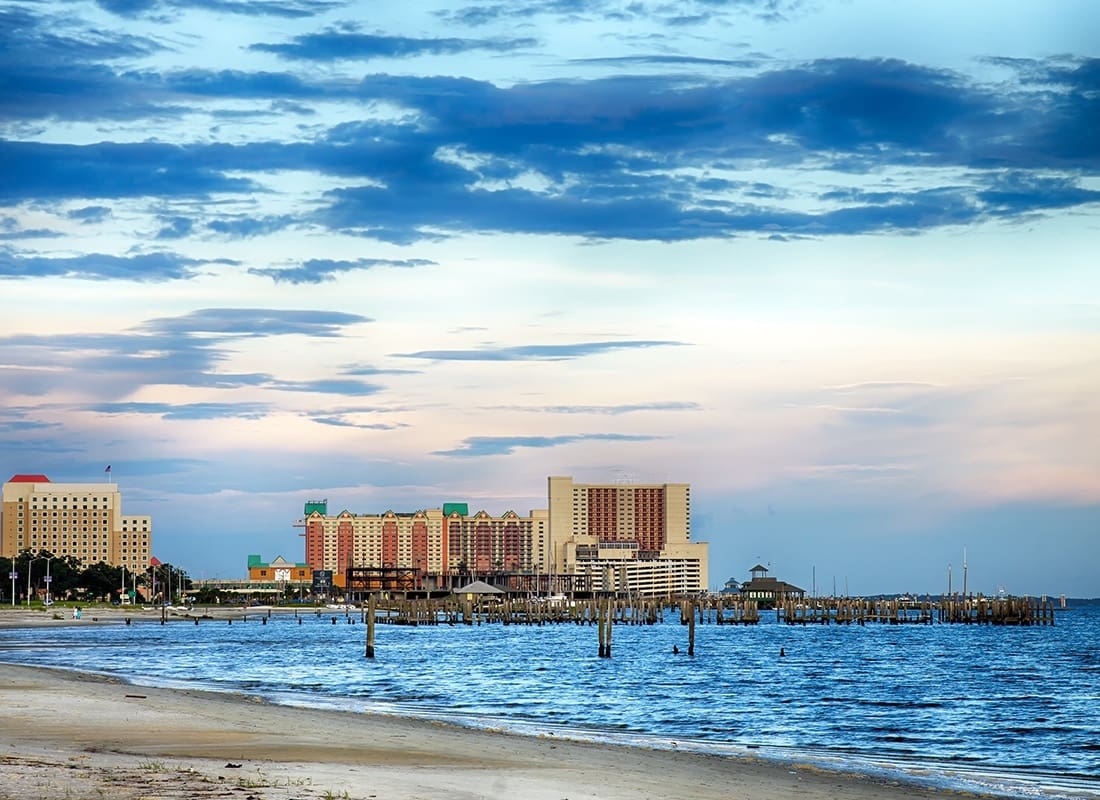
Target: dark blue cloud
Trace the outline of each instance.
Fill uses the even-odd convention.
[[[197,267],[207,262],[186,258],[169,252],[158,252],[126,256],[118,256],[103,254],[88,254],[79,256],[55,257],[24,255],[0,248],[0,278],[21,278],[62,277],[89,280],[123,280],[147,283],[192,278],[197,272]]]
[[[734,14],[747,14],[772,22],[786,21],[804,5],[803,0],[685,0],[675,3],[634,1],[625,3],[614,0],[525,0],[521,2],[503,0],[499,2],[487,2],[436,13],[449,23],[478,27],[516,18],[525,19],[541,16],[550,16],[568,19],[577,18],[594,18],[624,26],[639,18],[658,21],[671,27],[683,27]]]
[[[3,167],[4,180],[0,182],[0,202],[18,202],[25,199],[52,200],[71,198],[193,197],[203,198],[214,192],[247,192],[261,190],[251,180],[227,175],[229,166],[221,163],[218,149],[147,142],[128,144],[104,143],[83,146],[30,142],[0,141],[0,163]]]
[[[608,5],[607,0],[524,0],[524,2],[510,2],[488,3],[463,7],[453,10],[436,12],[443,20],[472,27],[477,27],[497,22],[503,19],[528,18],[543,14],[570,15],[582,13],[601,14],[605,13]]]
[[[626,349],[637,349],[666,346],[684,346],[684,342],[653,340],[592,342],[558,345],[528,345],[497,347],[485,347],[474,350],[432,350],[392,354],[399,357],[446,361],[547,361],[568,360]]]
[[[87,206],[66,212],[66,216],[70,219],[78,221],[82,224],[94,224],[102,222],[111,217],[111,208],[104,206]]]
[[[1096,66],[1089,60],[1032,63],[1016,85],[984,87],[955,72],[890,60],[832,59],[726,78],[666,75],[623,75],[597,80],[556,80],[500,86],[469,78],[368,75],[358,84],[286,74],[191,70],[169,74],[80,71],[82,80],[105,80],[102,88],[51,86],[47,93],[59,114],[89,115],[97,101],[106,116],[150,102],[163,111],[200,97],[378,103],[401,110],[396,120],[343,123],[309,141],[174,145],[157,142],[69,145],[0,141],[1,202],[107,198],[205,198],[262,191],[262,175],[292,168],[348,181],[297,216],[207,219],[205,209],[169,218],[156,237],[171,240],[204,231],[236,236],[261,235],[298,223],[401,244],[471,232],[558,234],[594,239],[677,240],[757,234],[776,238],[921,231],[1075,207],[1097,201],[1083,179],[1100,171]],[[797,169],[832,170],[859,174],[902,167],[915,177],[932,168],[967,170],[967,179],[947,186],[936,172],[925,189],[828,196],[835,206],[812,212],[797,202]],[[732,172],[746,162],[787,172],[792,186],[760,185],[707,174],[712,168]],[[285,270],[259,267],[259,274],[294,283],[314,283],[346,270],[317,263]],[[36,119],[41,107],[32,104],[24,119]],[[444,151],[467,158],[441,158]]]
[[[645,55],[597,57],[578,59],[571,59],[570,63],[613,66],[634,66],[639,65],[662,66],[689,66],[694,67],[709,66],[733,67],[742,69],[757,68],[761,65],[759,59],[729,59],[707,58],[695,56],[658,54]]]
[[[656,436],[615,434],[579,434],[552,436],[472,437],[465,439],[460,447],[451,450],[435,451],[434,455],[461,457],[470,457],[500,455],[507,455],[519,448],[548,448],[577,442],[594,440],[632,442],[651,441],[661,438]]]
[[[299,76],[285,72],[248,72],[237,70],[213,71],[197,68],[172,72],[162,76],[152,73],[141,74],[141,78],[146,84],[160,87],[167,92],[212,97],[228,97],[254,99],[289,98],[314,98],[342,94],[335,89],[308,83]]]
[[[193,218],[177,215],[171,216],[159,216],[157,220],[163,224],[155,238],[159,240],[170,240],[184,238],[190,235],[195,226],[195,221]]]
[[[233,238],[249,238],[264,235],[284,229],[294,224],[295,218],[287,214],[277,216],[255,217],[238,216],[231,218],[220,218],[212,220],[206,223],[206,228],[213,232]]]
[[[405,58],[423,55],[453,54],[480,50],[503,52],[532,47],[537,44],[536,40],[527,38],[515,39],[414,38],[408,37],[363,34],[353,30],[329,30],[324,32],[297,36],[291,42],[278,44],[262,43],[250,45],[251,50],[272,53],[288,59],[319,60],[395,58]]]
[[[249,16],[268,16],[288,18],[301,18],[314,16],[345,5],[343,1],[331,0],[95,0],[98,6],[119,16],[133,18],[169,12],[180,12],[192,9]]]
[[[410,268],[437,265],[434,261],[423,259],[373,259],[365,258],[352,261],[325,259],[311,259],[295,267],[251,268],[248,273],[269,277],[277,283],[284,282],[292,284],[316,284],[334,280],[337,274],[360,270],[367,270],[377,267]]]
[[[47,229],[28,229],[22,228],[19,222],[13,217],[0,217],[0,240],[6,240],[10,241],[27,239],[46,238],[51,238],[59,236],[58,232]],[[3,257],[3,251],[0,249],[0,261]]]
[[[150,113],[156,105],[140,88],[121,78],[106,63],[149,55],[165,48],[150,38],[81,26],[78,19],[59,18],[35,14],[26,8],[14,7],[0,10],[0,120],[38,119],[59,115],[70,118],[105,117],[130,119]]]

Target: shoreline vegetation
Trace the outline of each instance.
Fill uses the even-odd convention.
[[[247,694],[138,686],[100,675],[0,663],[0,800],[57,797],[139,800],[150,798],[248,798],[252,800],[407,800],[437,796],[460,800],[488,798],[639,800],[647,798],[787,800],[795,795],[806,800],[917,800],[958,796],[957,792],[850,772],[832,771],[794,759],[786,763],[748,756],[733,757],[575,741],[549,735],[530,736],[464,727],[428,720],[345,711],[281,706]],[[158,611],[89,607],[78,621],[68,608],[59,620],[48,609],[8,610],[0,614],[0,627],[55,625],[117,624],[128,614],[147,624],[159,620]],[[217,618],[257,613],[257,609],[222,608]]]

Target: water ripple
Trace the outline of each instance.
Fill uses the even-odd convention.
[[[946,786],[1046,798],[1100,796],[1100,607],[1061,614],[1056,627],[1019,629],[970,626],[795,627],[766,622],[754,627],[697,625],[694,658],[686,656],[686,629],[671,618],[653,627],[615,627],[613,658],[597,658],[597,631],[591,626],[378,626],[374,661],[363,659],[363,626],[275,616],[267,623],[69,627],[3,631],[2,660],[97,671],[164,685],[197,685],[262,694],[284,703],[428,716],[472,725],[618,741],[623,736],[650,746],[667,740],[705,751],[819,759],[826,766],[838,759],[863,771],[893,769]]]

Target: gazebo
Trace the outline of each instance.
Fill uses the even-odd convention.
[[[768,576],[768,567],[758,564],[750,569],[751,580],[741,584],[739,590],[742,598],[756,601],[762,606],[770,606],[789,598],[804,599],[805,590],[792,584]]]
[[[466,599],[470,600],[483,598],[487,596],[495,596],[505,594],[502,590],[483,581],[478,580],[470,583],[464,586],[453,590],[453,594],[457,596],[465,596]]]

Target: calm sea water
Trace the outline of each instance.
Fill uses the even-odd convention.
[[[657,747],[680,747],[736,757],[749,754],[902,777],[936,785],[1030,797],[1100,797],[1100,607],[1081,607],[1059,613],[1055,627],[1002,628],[950,625],[787,627],[768,615],[758,627],[697,625],[694,657],[687,656],[687,630],[673,613],[653,627],[615,626],[612,659],[598,659],[595,626],[377,626],[375,660],[363,659],[365,625],[348,623],[344,612],[279,614],[268,621],[180,623],[0,630],[0,660],[63,667],[117,675],[143,685],[196,686],[261,695],[275,702],[440,718],[463,724]]]

